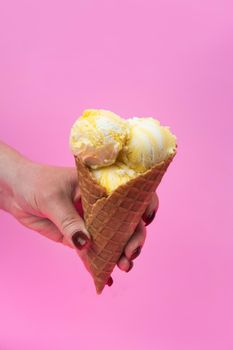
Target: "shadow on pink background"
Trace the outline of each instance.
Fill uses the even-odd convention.
[[[178,154],[159,188],[160,208],[155,221],[148,229],[147,243],[129,275],[116,269],[113,274],[114,286],[106,288],[101,296],[96,296],[93,282],[74,253],[67,248],[49,241],[20,225],[6,213],[0,212],[1,235],[0,240],[0,350],[61,350],[65,349],[126,350],[229,350],[233,348],[233,286],[232,163],[232,142],[233,39],[232,2],[223,0],[215,1],[130,0],[23,1],[4,0],[0,5],[0,115],[1,121],[0,138],[34,160],[45,163],[74,166],[68,146],[69,128],[84,108],[105,108],[125,116],[154,116],[170,127],[178,137]]]

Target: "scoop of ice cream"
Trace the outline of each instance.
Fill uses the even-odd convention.
[[[133,169],[131,169],[124,164],[120,162],[116,162],[115,164],[107,167],[99,168],[101,169],[92,170],[92,174],[98,184],[105,188],[108,194],[109,194],[115,190],[116,188],[134,178],[138,175]]]
[[[85,110],[82,117],[75,122],[71,130],[70,139],[70,147],[73,154],[81,159],[87,166],[91,168],[92,174],[96,181],[110,193],[116,189],[116,188],[168,158],[170,154],[174,152],[176,147],[176,138],[170,131],[168,127],[161,126],[159,121],[152,118],[133,118],[126,120],[111,112],[106,110]]]
[[[130,133],[129,137],[125,146],[120,155],[119,159],[132,169],[139,172],[143,172],[149,169],[158,163],[164,160],[172,153],[173,153],[176,146],[176,138],[170,131],[168,127],[164,127],[160,125],[160,122],[152,118],[136,118],[137,117],[126,120],[129,126]]]
[[[84,110],[82,117],[77,120],[72,127],[70,137],[70,147],[73,154],[81,159],[85,164],[93,169],[114,164],[119,152],[125,143],[128,135],[128,127],[126,121],[114,113],[106,110],[90,110]]]

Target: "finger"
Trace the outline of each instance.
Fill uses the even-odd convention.
[[[63,236],[56,226],[49,219],[31,215],[32,216],[21,219],[19,220],[21,224],[39,233],[47,238],[48,238],[56,242],[62,242],[63,238]]]
[[[73,197],[73,202],[76,203],[80,201],[81,196],[80,192],[80,188],[77,186],[76,185],[75,190]]]
[[[111,276],[110,276],[106,284],[110,287],[112,286],[113,282],[113,280]]]
[[[47,205],[48,209],[47,215],[49,218],[57,227],[63,235],[65,240],[71,244],[74,247],[80,250],[84,249],[89,247],[90,241],[90,235],[87,230],[85,226],[84,222],[76,210],[74,205],[69,198],[64,196],[57,199]]]
[[[125,255],[129,261],[130,260],[135,259],[140,253],[145,241],[146,237],[146,232],[145,223],[141,220],[136,229],[134,233],[128,242],[125,248]]]
[[[146,225],[146,226],[150,224],[153,220],[154,219],[159,206],[159,201],[158,197],[156,193],[154,193],[151,199],[151,201],[147,208],[146,209],[144,213],[142,218]]]
[[[118,267],[123,271],[128,272],[132,269],[133,265],[133,262],[131,261],[123,254],[119,260],[117,264]]]

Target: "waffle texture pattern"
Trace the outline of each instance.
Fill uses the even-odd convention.
[[[125,184],[120,186],[108,196],[105,189],[98,184],[92,176],[91,172],[87,166],[85,166],[79,158],[75,157],[75,159],[78,175],[78,179],[81,195],[85,224],[92,238],[92,242],[84,262],[86,267],[93,277],[97,293],[100,294],[104,288],[112,272],[124,250],[125,246],[133,233],[148,205],[154,192],[157,188],[164,174],[175,155],[175,152],[166,160],[158,164],[146,172],[129,181]]]

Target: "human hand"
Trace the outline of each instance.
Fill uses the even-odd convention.
[[[77,252],[83,261],[85,258],[85,253],[90,244],[90,236],[85,227],[80,210],[80,195],[77,178],[76,168],[59,167],[37,164],[20,157],[17,161],[17,175],[13,181],[12,190],[4,209],[8,210],[20,223],[29,228],[38,232],[51,240],[62,243],[72,248],[76,248]],[[134,233],[128,242],[122,255],[117,264],[120,269],[127,272],[131,270],[133,266],[133,261],[140,253],[146,238],[146,227],[153,219],[158,208],[158,198],[155,194],[142,219]],[[109,278],[108,285],[112,284],[112,277]]]
[[[76,208],[80,208],[80,194],[77,181],[77,173],[75,168],[66,168],[35,164],[30,162],[24,169],[23,173],[18,180],[16,194],[11,206],[11,212],[20,223],[29,228],[38,232],[53,241],[60,242],[73,248],[77,248],[77,252],[83,259],[85,252],[80,250],[88,249],[90,236],[86,229],[83,221]],[[146,227],[153,219],[158,208],[158,197],[154,195],[150,204],[131,238],[126,246],[123,254],[117,264],[120,269],[127,272],[131,270],[133,266],[133,261],[140,253],[146,238]],[[110,278],[109,284],[112,283]]]

